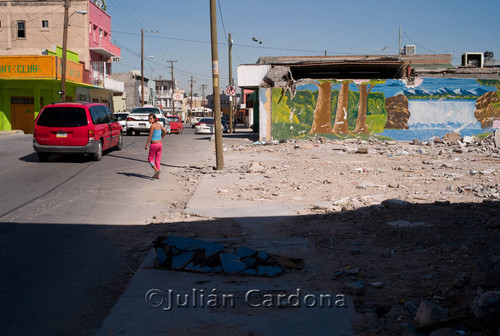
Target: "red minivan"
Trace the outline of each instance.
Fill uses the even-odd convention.
[[[76,153],[91,154],[95,161],[101,160],[103,154],[103,150],[114,148],[118,150],[122,148],[123,142],[120,123],[106,105],[100,103],[80,102],[60,102],[45,106],[39,114],[35,121],[33,137],[33,147],[40,161],[47,161],[51,153],[64,154]]]

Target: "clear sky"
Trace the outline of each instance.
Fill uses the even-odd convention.
[[[250,0],[215,0],[217,5],[218,49],[221,89],[229,83],[229,71],[227,35],[231,33],[234,45],[232,51],[233,77],[237,83],[237,65],[242,64],[254,64],[260,56],[300,56],[323,55],[358,55],[370,54],[393,55],[398,53],[399,26],[402,30],[401,45],[415,44],[417,54],[453,53],[453,65],[459,65],[462,53],[492,51],[495,55],[495,59],[500,60],[500,0],[343,0]],[[210,29],[210,0],[165,0],[159,1],[107,0],[107,13],[112,17],[112,42],[121,48],[122,61],[113,64],[113,72],[123,72],[140,69],[141,41],[141,29],[144,29],[145,76],[152,79],[160,77],[171,79],[170,60],[174,60],[174,74],[180,88],[190,92],[190,80],[193,75],[193,91],[201,94],[202,83],[206,85],[205,94],[212,93]]]

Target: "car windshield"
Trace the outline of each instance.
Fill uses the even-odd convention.
[[[126,118],[128,114],[129,113],[117,113],[113,115],[117,118],[118,121],[122,121],[126,120]]]
[[[180,117],[167,117],[167,120],[170,122],[178,122],[180,121],[179,118]]]
[[[42,111],[37,123],[37,125],[41,126],[50,127],[76,127],[85,126],[88,124],[85,109],[80,107],[47,107]]]
[[[212,118],[203,118],[198,122],[203,123],[214,123],[214,119]]]
[[[141,107],[139,108],[135,108],[129,113],[138,114],[148,114],[152,113],[156,114],[160,114],[160,112],[157,108],[153,108]]]

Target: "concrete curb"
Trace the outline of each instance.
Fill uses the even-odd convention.
[[[0,131],[0,136],[10,135],[19,134],[25,134],[24,131],[20,130],[11,130],[7,131]]]

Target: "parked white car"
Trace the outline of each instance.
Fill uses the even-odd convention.
[[[129,113],[130,112],[116,112],[118,113],[114,113],[114,115],[117,119],[122,127],[122,132],[126,132],[127,129],[126,124],[126,119]]]
[[[167,135],[171,133],[170,123],[169,122],[161,109],[154,107],[138,107],[133,109],[132,109],[127,117],[126,123],[127,135],[131,135],[134,131],[136,136],[143,132],[149,132],[151,126],[148,120],[149,114],[154,113],[167,132]]]

